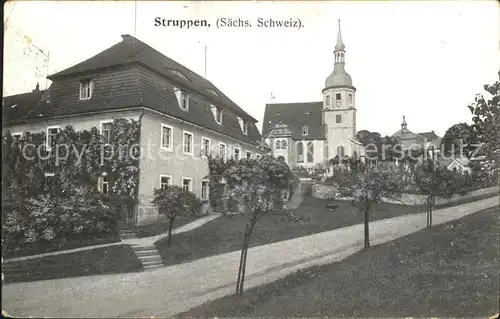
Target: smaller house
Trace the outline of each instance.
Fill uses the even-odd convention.
[[[456,173],[463,174],[471,174],[472,170],[470,166],[470,160],[464,157],[455,157],[453,158],[439,159],[439,165],[451,171],[458,172]]]

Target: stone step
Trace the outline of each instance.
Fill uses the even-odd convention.
[[[144,268],[144,271],[151,270],[163,267],[163,264],[159,264],[157,265],[150,265],[142,267]]]
[[[154,265],[163,265],[162,261],[160,260],[161,261],[155,260],[151,260],[153,261],[148,261],[142,262],[143,266],[144,267]]]
[[[139,259],[143,264],[148,262],[157,261],[162,262],[162,259],[160,255],[151,255],[149,256],[140,256]]]
[[[128,234],[126,235],[120,235],[119,237],[122,239],[133,239],[137,238],[135,234]]]
[[[158,252],[155,250],[145,250],[143,251],[134,251],[137,257],[141,258],[142,257],[149,256],[158,255]]]
[[[141,251],[152,251],[150,250],[156,251],[156,246],[152,245],[154,246],[133,246],[132,249],[134,252]]]

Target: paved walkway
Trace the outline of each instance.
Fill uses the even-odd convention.
[[[152,245],[157,241],[169,235],[166,233],[162,233],[162,234],[155,236],[141,238],[131,239],[122,240],[121,242],[88,246],[72,249],[56,251],[47,253],[27,256],[12,258],[8,259],[4,259],[2,263],[7,263],[12,262],[32,259],[63,254],[66,254],[81,251],[98,248],[117,245],[121,245],[126,244],[134,246],[148,246]],[[175,234],[186,232],[201,226],[206,223],[218,217],[218,214],[211,214],[195,220],[187,224],[173,230],[172,233]]]
[[[93,276],[26,283],[7,284],[2,286],[2,308],[13,316],[88,317],[148,317],[152,315],[159,317],[170,317],[206,302],[234,292],[239,256],[239,251],[206,258],[183,264],[161,268],[149,272],[125,274]],[[362,249],[363,243],[363,225],[360,224],[326,232],[252,248],[248,253],[247,275],[245,284],[248,288],[276,280],[300,269],[315,265],[336,262]],[[425,228],[427,216],[423,213],[370,222],[372,245],[381,244]],[[436,210],[433,217],[435,225],[458,219],[481,210],[499,205],[499,196],[445,209]]]

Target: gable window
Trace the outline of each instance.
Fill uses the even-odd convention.
[[[101,134],[103,138],[103,142],[108,145],[111,141],[112,122],[113,121],[102,121],[101,124]]]
[[[252,155],[250,151],[246,151],[246,159],[251,159],[251,155]]]
[[[95,83],[91,80],[85,80],[80,82],[80,100],[90,99],[92,95],[94,84]]]
[[[340,115],[336,115],[336,123],[341,123],[342,119],[342,116]]]
[[[287,143],[286,140],[282,140],[281,144],[281,148],[284,149],[288,148],[287,147]]]
[[[238,116],[238,120],[243,133],[246,134],[248,133],[248,122],[243,119],[239,117]]]
[[[165,124],[161,124],[161,148],[166,149],[171,149],[172,147],[172,143],[173,129],[172,127]]]
[[[240,158],[239,155],[240,157],[240,149],[235,147],[233,151],[233,157],[236,162],[238,162]]]
[[[222,108],[216,106],[212,106],[212,110],[215,120],[218,124],[222,124],[222,118],[223,114]]]
[[[190,192],[192,189],[192,180],[193,179],[184,177],[183,180],[182,184],[182,188],[184,193]]]
[[[336,100],[339,101],[341,100],[341,93],[336,93]]]
[[[201,154],[202,157],[208,157],[210,154],[210,139],[203,137],[202,136]]]
[[[222,143],[219,143],[219,157],[223,159],[224,161],[226,158],[226,144]]]
[[[177,88],[174,88],[174,90],[176,97],[178,101],[179,107],[184,111],[188,111],[189,107],[189,97],[188,93],[184,91]]]
[[[201,184],[201,198],[204,202],[205,201],[209,200],[209,181],[207,180],[203,180]]]
[[[308,135],[309,131],[309,128],[307,126],[303,126],[301,129],[301,134],[304,136]]]
[[[167,175],[160,175],[160,189],[164,190],[168,188],[171,184],[171,176]]]
[[[281,145],[279,140],[277,140],[275,144],[275,149],[280,149],[280,147]]]
[[[193,154],[193,134],[189,132],[185,131],[184,130],[183,139],[183,150],[184,154]]]
[[[325,104],[326,106],[330,106],[330,96],[328,95],[327,94]]]
[[[49,127],[47,128],[46,139],[46,144],[47,150],[49,150],[56,145],[56,139],[57,135],[59,132],[59,126],[52,126],[54,127]]]

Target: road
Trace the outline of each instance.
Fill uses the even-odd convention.
[[[92,276],[25,283],[15,283],[2,286],[2,308],[12,316],[21,317],[149,317],[153,315],[157,317],[169,317],[206,302],[234,292],[240,252],[233,252],[145,272],[126,274]],[[248,253],[247,275],[245,284],[247,288],[273,281],[301,269],[315,265],[336,262],[362,249],[363,243],[363,224],[348,227],[252,248]],[[424,228],[426,223],[426,213],[402,216],[370,223],[371,239],[372,245],[380,244],[409,234]],[[454,207],[436,210],[433,219],[435,225],[458,219],[481,210],[499,205],[499,196]]]

